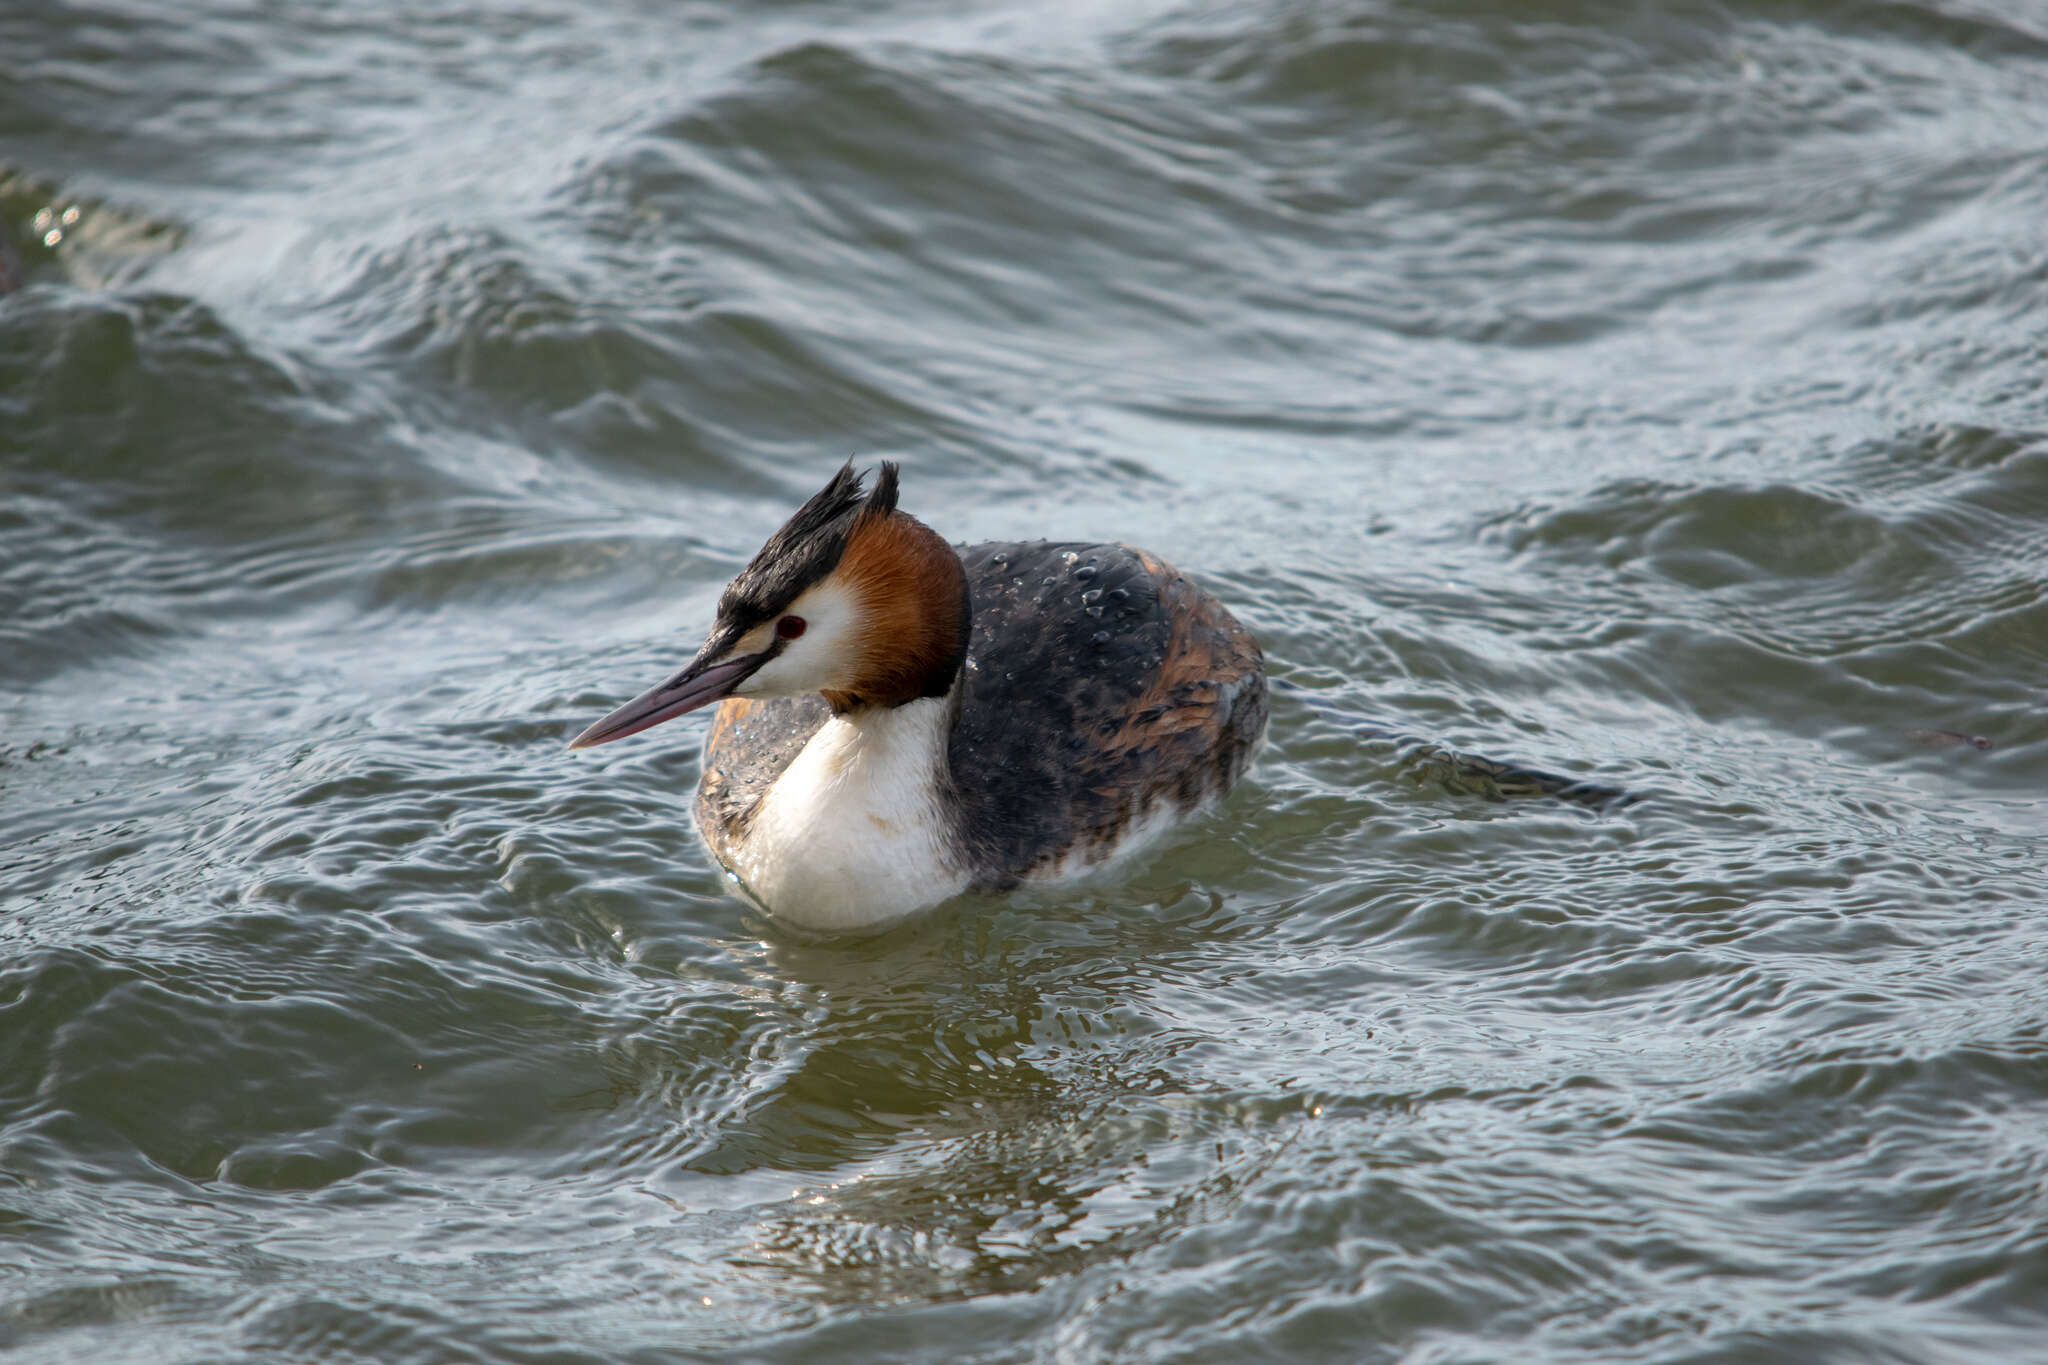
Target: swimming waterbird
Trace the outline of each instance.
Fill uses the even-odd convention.
[[[1119,543],[997,542],[957,547],[898,507],[899,469],[883,461],[870,492],[849,461],[777,531],[720,596],[711,633],[687,667],[584,730],[571,749],[611,742],[719,702],[705,747],[695,815],[703,838],[738,890],[773,917],[815,932],[874,929],[963,893],[1067,880],[1109,864],[1226,794],[1244,772],[1265,732],[1269,702],[1260,647],[1219,601],[1159,557]]]

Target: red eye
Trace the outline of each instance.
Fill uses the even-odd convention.
[[[792,640],[801,636],[807,628],[807,623],[802,617],[790,615],[779,619],[776,625],[776,633],[780,639]]]

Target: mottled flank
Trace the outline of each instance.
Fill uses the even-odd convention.
[[[1033,542],[980,544],[960,550],[971,597],[971,627],[958,718],[949,753],[960,854],[978,890],[1001,890],[1035,875],[1074,870],[1111,854],[1119,840],[1165,812],[1188,813],[1228,791],[1248,764],[1266,725],[1267,701],[1260,649],[1221,604],[1183,574],[1150,555],[1119,545]],[[707,743],[697,812],[707,840],[721,856],[763,794],[830,713],[821,698],[723,703]]]
[[[1163,807],[1189,812],[1227,791],[1247,766],[1266,723],[1267,701],[1260,649],[1221,604],[1169,564],[1122,545],[1007,543],[976,546],[963,553],[974,595],[968,698],[988,701],[965,707],[951,750],[970,859],[992,886],[1108,856],[1120,838]]]

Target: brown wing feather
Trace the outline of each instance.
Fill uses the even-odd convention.
[[[1267,706],[1262,653],[1254,640],[1220,602],[1171,565],[1145,551],[1128,546],[1158,586],[1160,608],[1171,627],[1164,654],[1151,680],[1087,762],[1089,785],[1109,817],[1110,828],[1097,832],[1112,842],[1125,822],[1169,800],[1185,814],[1229,791],[1249,763],[1266,726]]]
[[[1261,652],[1245,630],[1215,598],[1158,557],[1120,545],[1013,543],[973,546],[963,552],[974,597],[968,690],[952,750],[952,770],[963,808],[968,855],[985,885],[996,886],[1106,856],[1137,823],[1163,808],[1189,811],[1228,790],[1247,766],[1265,727],[1267,704]]]

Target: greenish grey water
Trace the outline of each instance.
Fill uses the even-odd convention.
[[[2047,10],[2036,4],[976,6],[206,3],[175,13],[102,3],[0,13],[0,218],[18,245],[23,288],[0,298],[0,1348],[18,1360],[2003,1361],[2048,1356],[2048,930],[2042,898],[2048,733]],[[849,454],[902,459],[906,505],[951,536],[1127,538],[1194,570],[1256,628],[1279,680],[1270,748],[1230,808],[1116,883],[965,906],[863,942],[799,942],[728,900],[686,825],[696,723],[574,757],[566,738],[693,647],[723,578]],[[1651,799],[1610,814],[1471,793],[1437,745],[1626,785]]]

